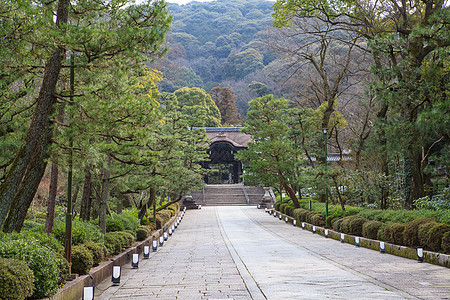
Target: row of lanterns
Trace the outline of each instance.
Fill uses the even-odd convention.
[[[186,212],[186,208],[184,208],[181,215],[173,225],[165,232],[160,236],[158,240],[152,240],[152,251],[156,252],[158,248],[163,246],[164,242],[168,240],[169,236],[172,236],[175,231],[178,227]],[[113,285],[120,285],[121,270],[121,266],[113,266],[112,275],[111,282],[112,280]],[[83,300],[94,300],[94,286],[90,286],[88,287],[84,287],[83,296]],[[132,257],[131,264],[132,268],[137,269],[139,266],[139,254],[135,253]],[[143,259],[149,259],[150,255],[150,246],[144,246],[143,251]],[[93,279],[91,275],[89,276]]]
[[[419,262],[423,262],[424,260],[424,255],[423,248],[417,248],[416,251],[417,257]],[[379,245],[381,254],[386,252],[385,242],[380,241]],[[277,217],[277,211],[270,209],[265,208],[265,212],[276,217]],[[355,244],[358,248],[361,244],[360,241],[360,237],[355,237]],[[345,243],[345,235],[346,234],[342,233],[340,235],[340,239],[341,243]],[[329,238],[329,231],[328,229],[324,229],[324,234],[325,238]],[[306,223],[302,221],[301,226],[301,227],[304,231],[306,228]],[[315,234],[316,232],[316,226],[312,226],[312,233]],[[278,216],[280,220],[282,220],[282,216],[278,211]],[[293,221],[293,226],[297,226],[297,223],[295,219]],[[288,223],[289,219],[288,217],[285,217],[285,222]]]

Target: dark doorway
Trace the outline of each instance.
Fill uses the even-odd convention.
[[[242,162],[235,160],[234,155],[240,150],[245,149],[245,148],[233,146],[231,143],[223,141],[212,143],[208,151],[210,158],[210,162],[203,162],[203,167],[213,170],[212,174],[205,176],[205,182],[208,184],[233,184],[241,182],[242,168]]]

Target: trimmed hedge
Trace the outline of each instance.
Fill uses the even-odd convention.
[[[353,235],[362,236],[362,228],[363,224],[370,221],[357,215],[352,215],[343,218],[340,224],[340,231],[344,233]]]
[[[450,226],[446,224],[442,223],[439,223],[431,228],[428,232],[427,246],[430,250],[435,251],[440,251],[441,249],[442,241],[443,234],[450,231]]]
[[[425,248],[427,248],[428,238],[429,234],[428,234],[431,229],[439,223],[436,222],[428,222],[430,223],[426,223],[419,225],[418,233],[418,237],[419,245]]]
[[[293,217],[293,215],[294,207],[292,206],[287,206],[285,207],[285,211],[284,213],[289,216]]]
[[[420,218],[410,222],[405,225],[405,229],[403,234],[404,236],[404,243],[406,246],[413,247],[419,246],[418,230],[420,225],[427,223],[434,222],[434,220],[430,218]]]
[[[89,272],[93,265],[93,257],[92,253],[88,248],[83,245],[77,245],[72,247],[72,273],[83,275],[89,273]]]
[[[325,224],[325,220],[324,220],[322,215],[320,214],[314,214],[311,218],[311,223],[314,225],[320,226],[324,226]]]
[[[386,226],[384,230],[385,236],[385,241],[389,243],[392,243],[398,245],[403,245],[404,243],[404,238],[403,233],[405,229],[405,224],[399,223],[391,223]]]
[[[118,219],[114,219],[110,217],[106,219],[106,232],[110,232],[123,231],[125,230],[125,228],[121,220]]]
[[[98,265],[103,261],[105,256],[104,249],[103,245],[98,243],[91,242],[87,242],[81,245],[85,247],[91,252],[93,259],[93,266],[97,266]]]
[[[383,223],[379,221],[367,221],[369,222],[365,222],[362,226],[362,236],[371,239],[377,239],[379,230],[383,225]]]
[[[0,298],[3,300],[21,300],[25,299],[29,297],[33,294],[34,284],[34,275],[32,270],[28,266],[26,262],[20,260],[14,259],[4,258],[0,258]]]
[[[59,267],[64,264],[60,263],[61,257],[50,249],[41,245],[38,241],[19,239],[21,240],[0,241],[0,257],[7,258],[16,258],[29,263],[29,267],[33,272],[35,279],[34,283],[35,287],[32,297],[40,299],[53,296],[57,291],[59,287],[59,282],[62,276],[63,272]]]
[[[282,213],[285,213],[285,209],[288,205],[288,203],[282,203],[279,207],[278,211]]]
[[[442,250],[447,254],[450,254],[450,231],[448,231],[443,234],[441,246]]]
[[[166,210],[163,210],[159,212],[158,211],[157,216],[160,216],[162,219],[162,225],[166,224],[171,218],[172,216],[170,211]],[[162,226],[161,227],[162,229]]]
[[[279,207],[281,204],[281,202],[280,201],[276,201],[274,204],[274,209],[278,211],[279,211]]]
[[[136,232],[136,236],[138,241],[142,241],[146,239],[149,235],[150,231],[148,227],[144,226],[140,226],[137,230]]]
[[[80,220],[75,219],[72,223],[72,244],[77,245],[82,244],[87,241],[98,242],[103,243],[103,235],[100,231],[99,226],[89,222],[84,222]],[[55,219],[53,230],[53,235],[57,238],[61,245],[65,245],[65,221]],[[98,220],[92,222],[98,222]]]

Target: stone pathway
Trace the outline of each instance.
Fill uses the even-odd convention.
[[[140,261],[139,269],[132,269],[129,265],[123,268],[120,286],[111,286],[110,280],[106,280],[96,288],[96,299],[325,299],[450,299],[450,269],[381,253],[328,239],[285,223],[253,207],[205,207],[200,210],[189,210],[173,236],[156,252],[152,253],[150,259]]]

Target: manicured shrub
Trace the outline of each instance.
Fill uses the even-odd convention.
[[[87,241],[98,242],[103,243],[103,235],[100,231],[99,226],[89,222],[86,222],[79,220],[74,219],[72,223],[72,244],[77,245],[82,244]],[[57,238],[61,245],[65,245],[65,221],[60,220],[56,219],[54,223],[53,232],[54,236]],[[98,224],[98,220],[92,222],[95,222]]]
[[[311,223],[314,225],[320,226],[324,226],[325,224],[325,222],[323,218],[322,214],[314,214],[311,218]]]
[[[104,250],[104,248],[102,244],[91,242],[87,242],[81,245],[83,246],[89,250],[91,252],[93,260],[93,266],[96,266],[100,264],[103,260],[105,255]]]
[[[379,221],[367,221],[369,222],[365,222],[362,227],[362,236],[371,239],[377,239],[379,229],[383,226],[383,223]]]
[[[305,209],[303,209],[300,213],[300,222],[307,222],[307,215],[311,212]]]
[[[105,246],[106,246],[108,251],[108,255],[111,255],[119,253],[122,251],[123,243],[124,245],[123,239],[121,235],[117,235],[116,232],[109,232],[111,233],[106,233],[104,237],[105,242]]]
[[[419,247],[420,246],[428,249],[428,233],[434,226],[438,224],[437,222],[428,222],[430,223],[426,223],[419,225],[418,234]]]
[[[305,209],[298,208],[293,210],[293,215],[292,215],[297,221],[298,223],[300,220],[300,213]]]
[[[15,232],[9,234],[4,237],[4,240],[30,240],[33,242],[37,242],[42,245],[52,250],[57,253],[62,254],[64,253],[64,248],[61,244],[58,239],[43,232],[32,232],[23,230],[19,233]]]
[[[326,218],[325,222],[325,226],[328,228],[332,228],[332,222],[335,218],[336,220],[336,217],[332,215],[330,215]]]
[[[276,201],[274,204],[274,209],[278,211],[279,211],[279,207],[281,204],[281,202],[280,201]]]
[[[161,229],[163,227],[164,223],[162,218],[157,213],[156,218],[156,229]],[[147,219],[148,219],[148,224],[154,223],[153,220],[154,220],[154,216],[153,215],[149,215]]]
[[[439,223],[431,228],[428,232],[428,236],[427,243],[428,248],[433,251],[439,251],[441,250],[442,240],[443,234],[450,231],[450,226],[446,224],[442,223]]]
[[[398,245],[403,245],[404,241],[404,238],[403,233],[405,229],[405,224],[399,223],[390,223],[389,225],[388,223],[384,230],[385,236],[385,241],[391,243]]]
[[[343,218],[340,225],[340,230],[341,232],[353,235],[361,236],[362,234],[362,227],[364,223],[368,222],[368,220],[357,215],[352,215]]]
[[[122,231],[118,232],[115,233],[118,234],[122,236],[125,241],[125,243],[123,245],[124,248],[131,247],[135,239],[133,235],[128,232]]]
[[[34,284],[35,288],[32,297],[37,299],[53,296],[57,291],[59,286],[58,283],[60,280],[62,272],[59,267],[61,257],[50,249],[41,245],[38,241],[19,239],[21,240],[0,241],[0,257],[7,258],[15,258],[27,262],[34,275]]]
[[[341,229],[341,224],[343,220],[343,218],[338,218],[336,219],[334,220],[336,221],[333,220],[332,226],[334,230],[339,232],[341,231],[340,227]]]
[[[388,224],[384,223],[383,224],[378,231],[377,235],[377,239],[381,241],[384,241],[385,239],[385,229],[387,225]]]
[[[72,247],[72,273],[83,275],[89,273],[89,272],[93,265],[93,256],[90,250],[83,245],[77,245]]]
[[[25,299],[29,297],[33,294],[34,284],[34,277],[33,272],[24,261],[14,259],[4,258],[0,258],[0,298],[4,300],[21,300]]]
[[[162,218],[163,222],[163,224],[166,224],[171,218],[171,213],[167,210],[163,210],[157,213],[157,215],[158,215]]]
[[[404,243],[405,245],[410,247],[414,247],[419,245],[418,232],[419,226],[426,223],[433,222],[434,222],[433,219],[429,218],[420,218],[410,222],[405,225],[404,236]]]
[[[148,237],[149,233],[149,228],[145,227],[146,226],[142,226],[138,228],[136,232],[137,240],[138,241],[142,241],[146,239]]]
[[[120,231],[124,231],[124,226],[121,220],[117,219],[114,219],[109,217],[109,218],[106,219],[106,232],[113,232]]]
[[[153,232],[157,230],[156,225],[155,223],[149,223],[149,224],[145,226],[145,227],[149,229],[149,235]]]
[[[289,216],[293,217],[293,215],[294,207],[292,206],[286,206],[285,209],[284,213]]]
[[[139,219],[130,212],[126,211],[121,214],[113,214],[114,218],[119,220],[122,222],[124,229],[121,231],[126,231],[135,232],[136,230],[140,225]]]
[[[306,222],[311,223],[312,223],[312,219],[315,214],[317,214],[313,211],[308,211],[308,213],[306,215]]]
[[[443,251],[447,254],[450,254],[450,231],[443,233],[441,247]]]
[[[178,213],[176,212],[178,212],[179,208],[176,204],[178,204],[178,202],[175,204],[172,204],[166,208],[170,211],[171,211],[173,217],[174,216]]]
[[[287,207],[288,205],[288,203],[282,203],[279,207],[278,211],[282,213],[284,213],[286,205]]]

